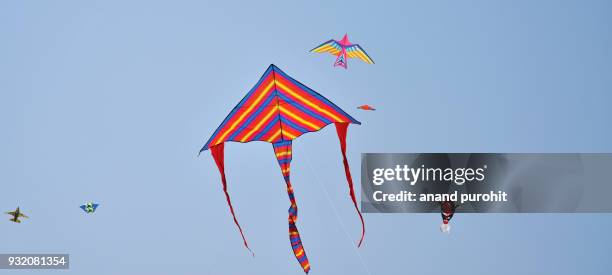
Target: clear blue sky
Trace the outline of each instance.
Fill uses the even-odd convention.
[[[329,98],[364,124],[349,128],[348,153],[356,180],[361,152],[612,152],[612,34],[612,2],[608,1],[516,1],[243,1],[3,1],[0,5],[0,210],[7,211],[19,205],[32,218],[21,224],[10,223],[6,215],[0,223],[0,252],[70,252],[72,268],[67,272],[5,271],[1,274],[302,274],[290,250],[287,234],[287,194],[270,144],[229,144],[226,148],[227,175],[235,209],[256,255],[253,259],[245,249],[229,215],[214,162],[208,153],[196,158],[197,152],[229,111],[255,83],[270,63]],[[304,136],[294,143],[292,178],[300,210],[299,228],[312,265],[312,274],[610,274],[611,214],[544,215],[459,214],[454,217],[452,235],[439,233],[439,214],[365,214],[367,232],[363,247],[355,251],[360,226],[349,199],[335,131],[332,127]],[[348,71],[332,67],[333,57],[307,53],[314,45],[346,33],[366,49],[376,62],[374,66],[350,59]],[[101,203],[97,213],[87,216],[77,206],[90,199]],[[364,104],[376,106],[377,112],[361,112],[354,107]]]

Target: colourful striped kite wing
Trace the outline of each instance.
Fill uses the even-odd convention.
[[[336,41],[332,39],[330,40],[325,42],[311,50],[310,52],[322,53],[327,52],[333,55],[337,55],[341,52],[342,48],[340,44]]]
[[[229,141],[241,142],[262,141],[273,143],[295,139],[305,133],[317,131],[331,123],[341,122],[361,124],[326,98],[286,74],[274,65],[270,66],[258,82],[228,115],[204,146],[201,151],[206,150],[218,144]]]
[[[347,57],[352,58],[358,58],[365,62],[369,64],[374,64],[374,62],[370,57],[365,51],[363,48],[361,48],[358,44],[354,44],[347,47],[346,50]]]

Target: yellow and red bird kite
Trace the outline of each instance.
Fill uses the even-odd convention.
[[[338,57],[334,63],[334,67],[339,66],[347,69],[348,58],[358,58],[366,63],[370,64],[374,64],[374,62],[361,46],[357,44],[351,44],[346,33],[343,38],[339,41],[331,39],[332,40],[327,41],[311,50],[310,52],[321,53],[326,52]]]
[[[334,122],[337,131],[350,196],[362,223],[362,234],[358,244],[360,246],[364,236],[365,228],[363,218],[358,208],[349,166],[346,155],[346,135],[349,124],[361,124],[359,122],[323,96],[289,76],[274,65],[270,65],[258,82],[232,110],[213,134],[200,151],[210,150],[221,175],[221,179],[227,202],[235,223],[243,239],[244,245],[250,250],[241,228],[236,218],[227,189],[227,184],[224,169],[224,143],[230,141],[241,142],[262,141],[271,143],[285,181],[290,202],[288,219],[290,243],[296,258],[305,272],[309,273],[310,267],[296,224],[298,216],[298,211],[293,188],[290,181],[290,163],[292,159],[292,142],[303,134],[317,131]]]

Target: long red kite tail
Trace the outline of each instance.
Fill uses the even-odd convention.
[[[337,132],[341,147],[341,151],[343,156],[343,162],[347,181],[349,186],[350,196],[361,221],[362,225],[362,233],[360,241],[359,239],[358,247],[360,247],[364,238],[365,232],[365,225],[364,220],[360,211],[358,207],[355,195],[353,183],[350,171],[349,162],[348,164],[346,153],[346,138],[348,126],[349,123],[341,122],[335,122]]]
[[[234,222],[238,228],[243,240],[245,246],[251,253],[254,257],[253,251],[249,247],[246,239],[243,233],[243,231],[236,217],[227,189],[227,185],[226,178],[224,170],[224,142],[214,146],[210,148],[211,153],[215,161],[220,173],[223,186],[223,190],[225,194],[228,205],[229,205],[230,211],[233,217]]]
[[[290,141],[282,141],[273,144],[275,154],[281,169],[282,174],[286,183],[288,196],[291,203],[290,207],[288,211],[289,235],[290,242],[295,256],[306,274],[310,271],[310,265],[304,249],[302,243],[296,224],[298,217],[298,210],[292,186],[290,180],[290,163],[292,159],[292,142]]]

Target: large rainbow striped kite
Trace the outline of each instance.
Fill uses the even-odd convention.
[[[210,149],[212,155],[220,172],[224,192],[233,218],[243,239],[245,247],[251,251],[241,228],[236,218],[227,189],[226,179],[224,169],[224,143],[228,141],[244,142],[257,141],[271,142],[287,187],[290,204],[288,221],[289,225],[289,238],[295,256],[305,272],[309,273],[310,265],[302,244],[296,224],[298,216],[298,210],[292,186],[290,180],[290,164],[292,157],[292,141],[303,134],[320,130],[331,123],[335,124],[340,143],[346,177],[348,183],[350,196],[362,223],[362,234],[358,244],[359,247],[364,239],[365,228],[363,218],[357,206],[350,170],[346,155],[346,136],[349,123],[360,124],[360,123],[323,96],[287,75],[274,65],[270,65],[258,82],[234,108],[206,143],[200,152]]]

